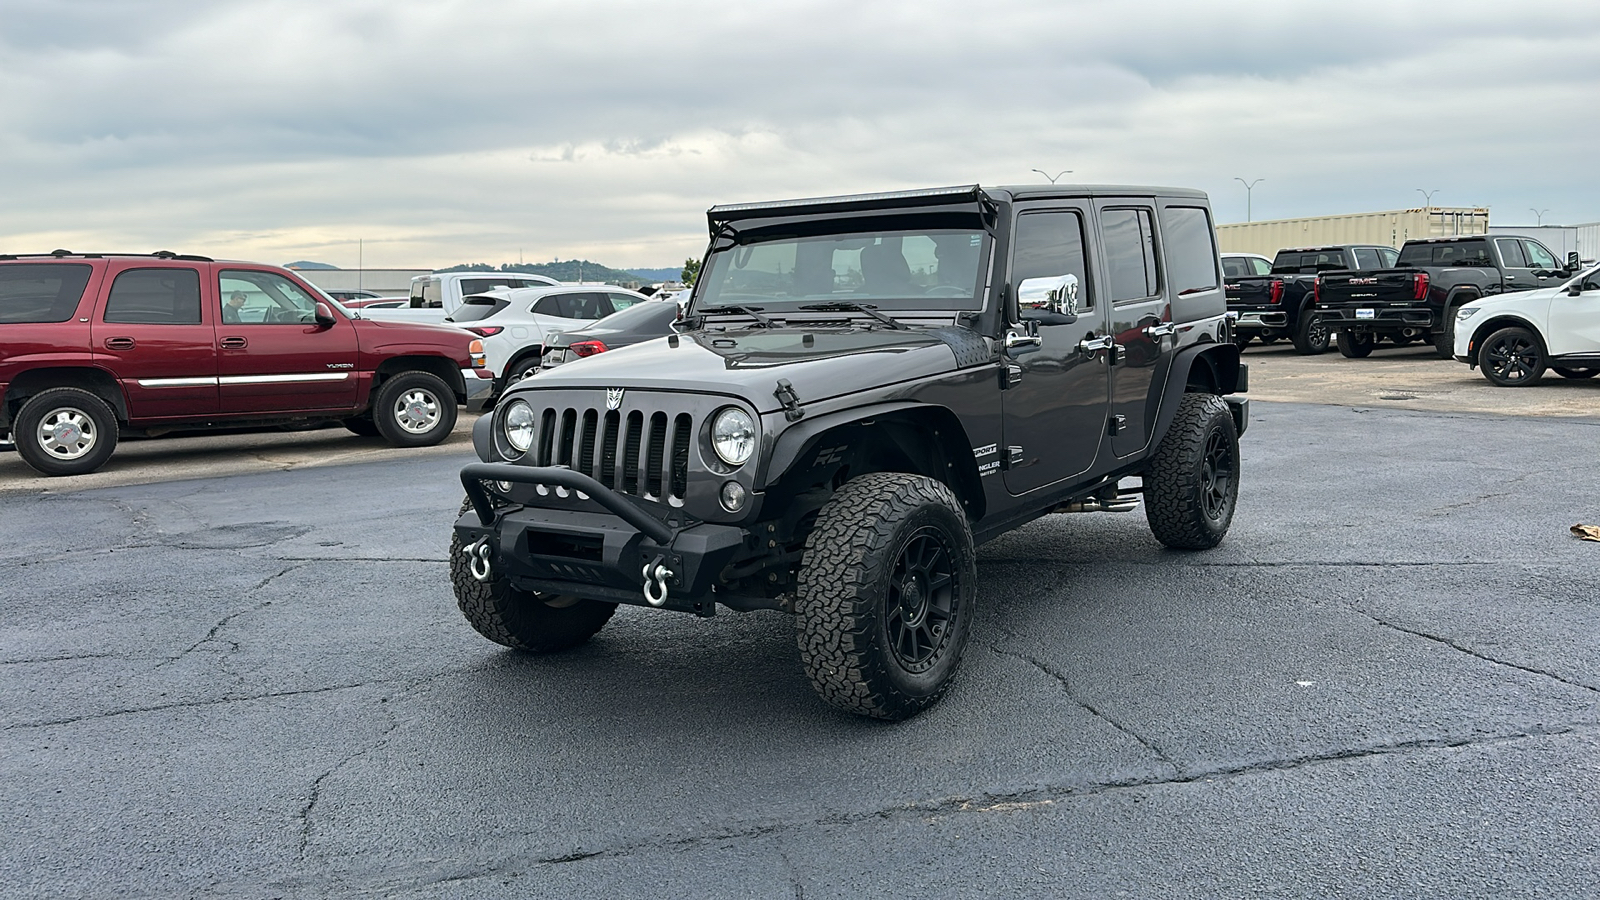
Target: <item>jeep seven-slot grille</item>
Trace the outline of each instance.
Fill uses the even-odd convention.
[[[621,493],[682,500],[687,493],[690,444],[693,432],[693,417],[687,413],[645,412],[550,407],[538,414],[539,429],[533,462],[541,466],[558,465],[570,467]]]

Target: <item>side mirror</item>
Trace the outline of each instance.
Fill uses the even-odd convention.
[[[1576,297],[1581,295],[1584,291],[1585,284],[1581,282],[1574,282],[1567,287],[1566,293],[1570,296]]]
[[[315,306],[315,320],[316,324],[322,327],[332,327],[337,321],[330,307],[324,302],[318,301]]]
[[[1079,311],[1079,284],[1076,276],[1070,273],[1059,276],[1050,276],[1026,279],[1021,282],[1017,290],[1017,304],[1020,319],[1038,322],[1045,325],[1070,324],[1076,321]]]
[[[1566,263],[1566,269],[1570,272],[1575,272],[1581,267],[1581,263],[1578,251],[1571,251],[1567,254]]]

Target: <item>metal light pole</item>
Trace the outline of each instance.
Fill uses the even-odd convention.
[[[1425,209],[1431,209],[1431,196],[1440,189],[1436,189],[1432,191],[1425,191],[1422,189],[1416,189],[1418,192],[1423,194],[1425,199]]]
[[[1031,169],[1031,171],[1039,173],[1048,179],[1054,185],[1060,177],[1065,174],[1070,174],[1074,170],[1063,170],[1059,172],[1053,177],[1046,172],[1036,168]]]
[[[1540,210],[1531,208],[1529,210],[1534,212],[1536,216],[1536,226],[1542,226],[1542,215],[1548,212],[1549,209]]]
[[[1252,195],[1254,186],[1265,178],[1260,178],[1247,182],[1242,178],[1236,176],[1233,180],[1237,180],[1244,184],[1247,190],[1247,222],[1252,221],[1253,216]]]

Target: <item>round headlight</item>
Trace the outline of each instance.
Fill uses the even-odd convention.
[[[507,441],[519,452],[527,452],[533,445],[535,429],[535,416],[530,406],[522,400],[516,400],[508,408],[503,421],[503,428]]]
[[[755,423],[749,414],[737,407],[728,407],[719,412],[713,420],[711,435],[713,448],[722,461],[733,466],[743,465],[752,456],[756,443]]]

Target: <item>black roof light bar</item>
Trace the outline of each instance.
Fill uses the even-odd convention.
[[[708,210],[708,219],[713,223],[755,218],[765,218],[791,210],[803,214],[863,211],[881,209],[949,205],[959,203],[977,203],[988,199],[980,185],[973,185],[914,190],[797,199],[780,201],[719,205]]]

